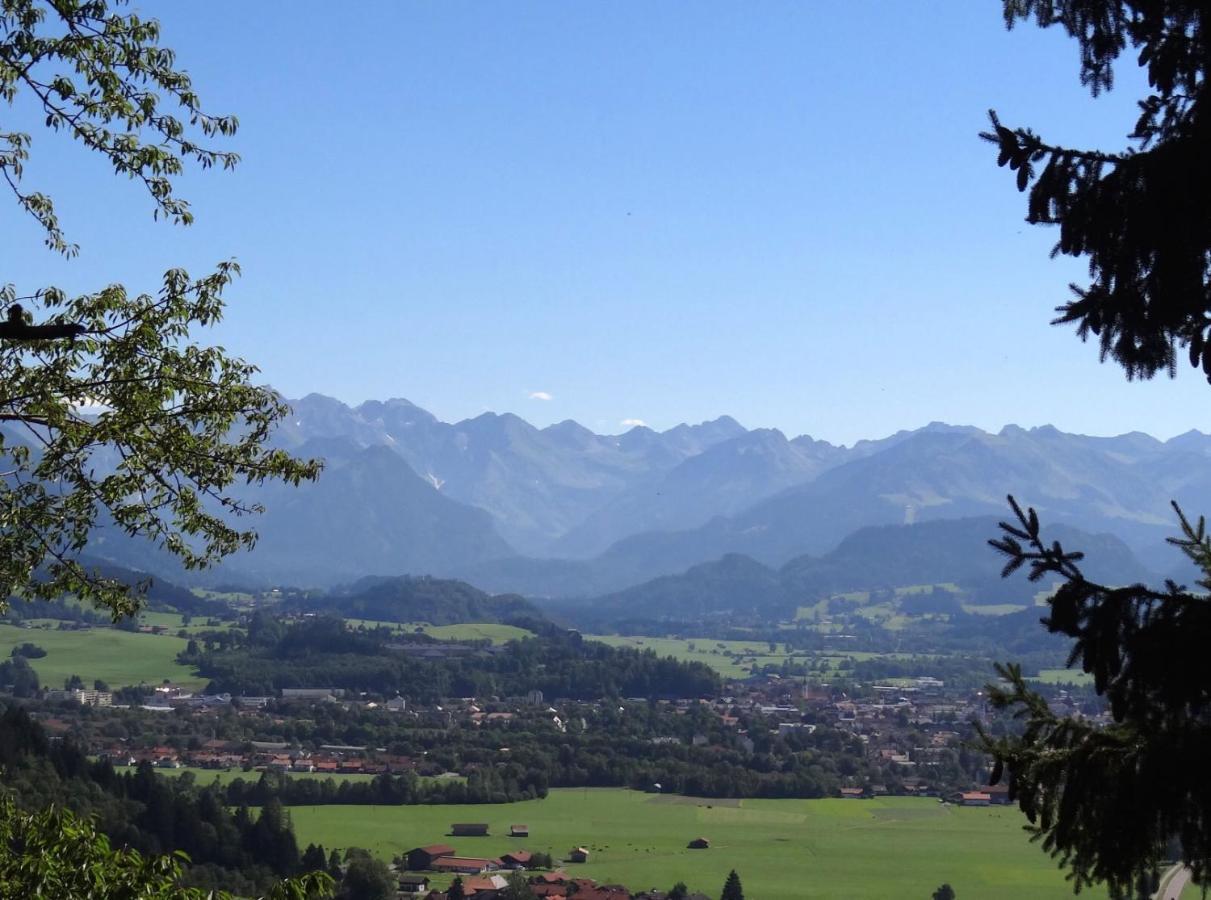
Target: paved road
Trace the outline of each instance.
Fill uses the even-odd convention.
[[[1183,890],[1190,881],[1191,872],[1188,868],[1182,867],[1166,884],[1164,890],[1156,895],[1156,900],[1180,900],[1181,895]]]

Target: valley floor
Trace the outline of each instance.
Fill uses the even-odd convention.
[[[739,872],[747,898],[761,900],[926,900],[941,883],[949,882],[962,900],[1061,900],[1072,896],[1071,888],[1050,859],[1027,839],[1021,814],[1014,808],[958,808],[933,799],[887,798],[868,800],[719,800],[657,795],[614,789],[556,789],[544,800],[512,804],[467,806],[344,806],[294,807],[289,810],[301,847],[314,840],[330,847],[365,846],[389,859],[416,846],[448,842],[466,856],[494,856],[513,848],[550,852],[558,860],[577,844],[590,849],[589,863],[565,866],[570,875],[590,877],[604,883],[621,883],[634,890],[671,887],[677,880],[714,897],[732,868]],[[491,838],[449,838],[450,825],[455,822],[489,822]],[[529,839],[509,839],[509,825],[529,825]],[[691,850],[685,845],[698,836],[711,840],[710,850]],[[1082,894],[1095,900],[1105,893],[1093,890]]]

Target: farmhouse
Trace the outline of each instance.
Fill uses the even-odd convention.
[[[861,799],[864,795],[864,789],[856,787],[842,787],[840,790],[840,795],[842,798],[853,799]]]
[[[281,690],[282,700],[295,700],[332,701],[344,695],[343,689],[327,688],[285,688]]]
[[[532,857],[531,852],[524,850],[517,850],[502,854],[501,859],[502,864],[507,868],[514,869],[524,869],[529,867]]]
[[[399,891],[403,893],[419,894],[428,890],[430,880],[428,876],[419,874],[403,874],[399,876]]]
[[[456,823],[451,825],[451,835],[456,836],[487,836],[489,832],[489,825],[485,823]]]
[[[970,791],[961,794],[960,801],[963,806],[988,806],[991,802],[991,797],[988,793],[980,791]]]
[[[1008,788],[1008,784],[1003,783],[982,788],[982,791],[989,795],[991,803],[1000,805],[1009,804]]]
[[[524,824],[515,824],[510,826],[510,837],[529,837],[529,826]]]
[[[406,856],[408,869],[415,871],[426,870],[431,868],[434,861],[443,857],[451,857],[456,853],[455,848],[448,845],[439,844],[416,848],[409,851]]]
[[[474,897],[484,896],[489,897],[496,897],[500,891],[508,886],[508,881],[498,874],[486,877],[472,877],[464,879],[463,886],[467,896]]]
[[[433,861],[430,867],[433,871],[444,872],[450,872],[460,874],[478,874],[499,869],[501,864],[500,859],[495,859],[449,856],[443,856]]]
[[[586,863],[589,859],[589,852],[587,848],[581,847],[576,847],[569,852],[567,858],[569,862],[578,863]]]

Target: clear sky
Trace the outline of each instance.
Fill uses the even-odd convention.
[[[1057,31],[1005,30],[995,0],[718,3],[206,2],[136,2],[157,18],[211,111],[239,115],[238,171],[190,176],[181,186],[199,216],[192,229],[152,223],[149,199],[82,150],[28,122],[36,137],[26,183],[53,195],[81,257],[60,263],[10,204],[0,207],[4,270],[21,288],[51,283],[82,291],[113,281],[148,290],[171,265],[199,272],[231,256],[244,266],[226,322],[208,338],[261,365],[264,379],[292,397],[315,391],[350,402],[403,396],[447,419],[511,410],[540,425],[572,417],[597,431],[619,431],[627,419],[662,428],[728,413],[749,427],[770,426],[846,443],[940,420],[997,429],[1007,422],[1100,434],[1142,430],[1165,437],[1193,428],[1211,431],[1210,389],[1197,373],[1133,385],[1070,333],[1046,324],[1082,264],[1047,258],[1055,233],[1024,225],[1024,200],[978,135],[989,107],[1060,142],[1118,147],[1130,129],[1141,78],[1128,59],[1115,92],[1094,101],[1078,84],[1076,45]]]

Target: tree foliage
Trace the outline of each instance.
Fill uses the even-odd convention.
[[[1211,601],[1169,582],[1162,592],[1140,585],[1112,588],[1087,580],[1078,565],[1082,554],[1065,551],[1059,542],[1046,543],[1035,510],[1024,510],[1010,497],[1017,521],[1003,524],[1004,537],[990,543],[1007,557],[1005,575],[1027,566],[1031,580],[1057,575],[1063,582],[1051,600],[1045,627],[1075,640],[1069,661],[1093,676],[1096,691],[1107,699],[1114,724],[1102,728],[1085,720],[1056,716],[1043,698],[1029,688],[1016,664],[997,667],[1007,686],[990,687],[990,700],[996,708],[1011,709],[1025,724],[1021,734],[994,739],[982,732],[984,744],[994,757],[993,783],[1007,774],[1010,793],[1028,817],[1034,837],[1069,870],[1076,888],[1104,881],[1114,897],[1132,896],[1138,882],[1150,879],[1177,839],[1180,856],[1202,882],[1211,860],[1211,782],[1204,769],[1211,756],[1211,659],[1204,647],[1211,630]],[[1183,536],[1172,540],[1205,574],[1198,586],[1211,591],[1211,540],[1201,519],[1194,525],[1178,510]]]
[[[742,886],[737,872],[733,868],[730,872],[725,882],[721,895],[721,900],[744,900],[744,896]]]
[[[53,807],[34,813],[19,811],[10,798],[0,799],[0,879],[0,897],[38,897],[56,900],[85,897],[102,898],[138,898],[142,900],[235,900],[228,892],[183,887],[180,882],[185,855],[179,853],[166,856],[144,856],[133,849],[115,849],[88,819],[82,819],[66,809]],[[331,896],[332,879],[326,873],[315,872],[278,883],[265,896],[267,900],[317,900]]]
[[[1080,44],[1080,80],[1095,96],[1114,86],[1114,65],[1130,49],[1147,75],[1151,92],[1139,101],[1140,114],[1124,148],[1110,151],[1072,148],[1050,142],[1028,128],[1008,128],[991,112],[992,130],[982,136],[999,147],[998,163],[1015,171],[1017,188],[1029,194],[1027,222],[1059,226],[1059,238],[1052,253],[1088,258],[1090,283],[1070,286],[1075,298],[1059,307],[1056,323],[1074,323],[1081,338],[1097,337],[1103,357],[1121,364],[1129,378],[1149,378],[1162,371],[1175,372],[1178,348],[1188,348],[1190,361],[1211,377],[1211,298],[1208,253],[1211,248],[1211,169],[1205,164],[1211,143],[1211,112],[1208,108],[1207,70],[1211,63],[1211,11],[1201,0],[1003,0],[1006,25],[1033,18],[1040,27],[1060,26]]]
[[[81,565],[78,555],[98,525],[152,540],[194,569],[255,542],[255,533],[232,522],[257,510],[232,494],[232,485],[278,478],[295,484],[318,474],[318,463],[298,461],[264,443],[272,427],[288,410],[276,394],[251,382],[257,371],[251,364],[190,340],[192,332],[222,319],[223,293],[240,270],[229,260],[201,278],[170,268],[155,292],[136,293],[116,284],[73,298],[54,286],[20,288],[0,281],[0,305],[8,322],[0,334],[0,478],[0,602],[13,593],[44,599],[69,591],[107,607],[117,617],[137,607],[130,585]],[[0,98],[13,110],[39,109],[43,126],[66,134],[148,191],[156,218],[189,225],[193,215],[172,184],[189,163],[201,168],[236,166],[238,155],[209,145],[236,132],[236,117],[208,114],[171,50],[161,46],[158,22],[113,10],[123,0],[4,0],[0,5]],[[68,241],[50,197],[24,185],[23,175],[33,142],[29,131],[0,131],[0,172],[18,207],[33,218],[49,248],[70,257],[78,249]],[[50,333],[72,335],[64,339],[39,339],[34,313]]]
[[[1211,756],[1211,660],[1204,649],[1211,632],[1211,607],[1206,596],[1169,582],[1160,591],[1138,584],[1113,588],[1088,580],[1080,568],[1081,555],[1044,541],[1035,510],[1024,511],[1010,498],[1016,521],[1002,524],[1003,536],[990,543],[1007,557],[1004,576],[1026,566],[1033,581],[1049,575],[1062,581],[1043,624],[1074,641],[1069,664],[1080,664],[1109,703],[1110,727],[1058,716],[1025,682],[1019,665],[998,667],[1004,683],[991,689],[991,701],[1024,721],[1022,733],[995,740],[983,733],[983,743],[995,758],[993,782],[1008,775],[1010,794],[1026,814],[1035,838],[1068,869],[1076,890],[1103,881],[1116,899],[1147,892],[1161,860],[1177,854],[1205,884],[1211,855],[1211,782],[1204,769]],[[1075,324],[1080,338],[1097,337],[1103,360],[1112,359],[1133,379],[1174,371],[1182,347],[1211,380],[1211,256],[1211,128],[1207,76],[1211,60],[1211,7],[1196,0],[1003,0],[1006,25],[1032,19],[1041,27],[1059,26],[1078,42],[1081,80],[1095,96],[1114,87],[1114,65],[1130,49],[1148,76],[1149,88],[1125,148],[1114,151],[1078,149],[1053,144],[1026,128],[1008,128],[991,112],[993,130],[982,136],[999,147],[998,163],[1015,171],[1018,190],[1029,192],[1027,222],[1059,226],[1055,253],[1088,259],[1090,282],[1071,286],[1075,298],[1059,308],[1056,323]],[[1177,509],[1182,535],[1172,540],[1204,574],[1198,587],[1211,591],[1211,545],[1202,518],[1194,524]]]
[[[342,879],[340,897],[344,900],[395,900],[397,883],[393,874],[385,863],[381,860],[366,855],[351,859]]]

